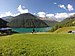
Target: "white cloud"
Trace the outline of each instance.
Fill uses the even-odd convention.
[[[67,8],[69,11],[73,11],[74,9],[72,5],[70,3],[69,5],[68,3]]]
[[[16,16],[21,14],[19,13],[15,14],[11,15],[13,16]]]
[[[69,13],[69,16],[73,16],[75,13]]]
[[[55,1],[54,4],[57,4]]]
[[[61,20],[71,16],[75,14],[75,13],[60,13],[48,14],[44,12],[39,12],[37,13],[33,13],[31,14],[38,15],[40,17],[47,17],[51,18],[52,17],[58,19],[56,20]],[[13,14],[9,11],[7,12],[2,12],[4,13],[0,14],[0,18],[8,16],[16,16],[23,13],[28,13],[29,12],[28,9],[22,9],[26,7],[19,5],[18,9],[19,13]],[[70,11],[74,10],[72,5],[68,4],[67,7],[67,8],[63,5],[59,5],[59,7]]]
[[[66,13],[56,13],[55,16],[55,18],[66,18],[70,16]]]
[[[5,13],[0,14],[0,18],[8,16],[12,16],[12,14],[9,10],[8,12],[3,12]]]
[[[46,16],[50,18],[55,16],[53,15],[55,14],[46,14]]]
[[[69,4],[66,6],[61,4],[57,6],[59,7],[69,11],[73,11],[74,9],[72,5],[70,4]]]
[[[46,15],[46,13],[44,12],[39,12],[37,13],[39,17],[45,17]]]
[[[28,13],[29,12],[28,9],[22,9],[22,7],[23,6],[19,5],[18,10],[21,14],[24,13]],[[24,5],[23,8],[25,8]]]
[[[36,15],[36,13],[33,13],[33,15]]]
[[[23,13],[28,13],[29,12],[28,9],[22,9],[22,6],[20,4],[18,8],[19,13],[13,14],[9,11],[7,12],[2,12],[4,13],[0,14],[0,18],[8,16],[16,16]],[[24,5],[23,8],[25,8]]]
[[[58,5],[58,7],[65,9],[66,9],[65,5],[60,5],[62,4]]]
[[[0,18],[10,16],[16,16],[20,14],[21,13],[13,14],[9,11],[7,12],[3,12],[5,13],[0,14]]]
[[[67,12],[61,13],[57,13],[51,14],[47,14],[44,12],[39,12],[37,13],[39,17],[44,17],[55,18],[55,20],[60,21],[62,20],[75,14],[75,13],[65,13]]]
[[[75,14],[75,13],[56,13],[54,17],[59,21],[61,21],[62,20]]]

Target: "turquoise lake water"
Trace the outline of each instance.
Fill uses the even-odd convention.
[[[32,32],[33,28],[12,28],[12,30],[20,33]],[[35,32],[45,32],[50,30],[51,28],[52,27],[48,27],[44,28],[34,28],[35,30]]]

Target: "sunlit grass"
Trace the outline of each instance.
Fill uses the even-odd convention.
[[[5,56],[75,56],[75,35],[73,34],[13,34],[15,35],[4,36],[0,36],[0,56],[2,55]]]
[[[75,30],[75,27],[64,27],[62,28],[61,28],[55,31],[55,33],[68,33],[68,31],[72,31]]]

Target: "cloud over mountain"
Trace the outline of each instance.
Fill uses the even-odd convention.
[[[21,14],[24,13],[28,13],[29,12],[28,9],[22,9],[22,6],[20,5],[19,4],[18,10]],[[25,6],[23,6],[23,7],[24,7]]]
[[[52,17],[57,19],[58,20],[59,20],[69,17],[74,14],[75,14],[74,12],[70,13],[62,12],[58,13],[55,13],[51,14],[53,13],[48,13],[41,11],[40,12],[34,13],[31,14],[41,17],[47,17],[52,18]],[[19,5],[17,8],[17,12],[19,13],[14,13],[14,15],[11,11],[3,12],[1,15],[0,13],[0,18],[8,16],[16,16],[20,14],[27,13],[29,13],[29,10],[24,7],[26,6]],[[58,7],[69,11],[73,11],[74,9],[72,5],[70,4],[69,4],[66,6],[61,4],[57,6],[60,6]],[[57,4],[56,2],[55,4]]]
[[[67,13],[63,12],[65,13],[55,13],[54,17],[59,21],[61,21],[62,20],[75,14],[75,13]]]
[[[37,13],[39,17],[45,17],[46,15],[46,13],[44,12],[39,12]]]
[[[0,14],[0,18],[8,16],[16,16],[20,14],[27,13],[29,12],[28,9],[23,9],[24,7],[25,6],[19,5],[17,9],[18,13],[14,14],[13,15],[11,11],[3,12],[4,13]],[[23,8],[22,8],[22,7],[23,7]]]
[[[50,17],[48,18],[54,17],[54,14],[46,14],[46,17]]]
[[[0,14],[0,19],[1,17],[12,16],[12,14],[9,10],[8,12],[3,12],[5,13]]]

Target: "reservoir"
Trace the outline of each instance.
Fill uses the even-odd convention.
[[[33,28],[12,28],[12,30],[20,33],[25,33],[32,32]],[[47,27],[43,28],[34,28],[35,30],[35,32],[46,32],[52,29],[50,28],[52,27]]]

